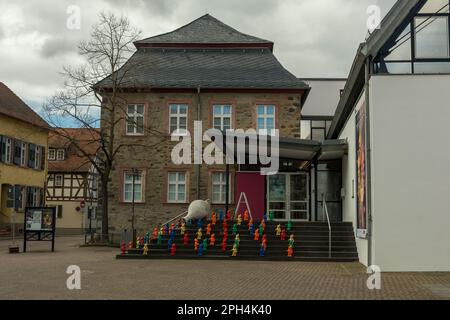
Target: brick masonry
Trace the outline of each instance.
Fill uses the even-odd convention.
[[[172,164],[171,157],[172,148],[178,143],[170,141],[168,124],[169,120],[168,106],[172,103],[184,103],[189,105],[189,114],[188,119],[189,129],[193,135],[193,123],[197,116],[199,99],[197,94],[166,93],[135,93],[122,96],[129,103],[145,103],[147,112],[145,121],[148,130],[144,136],[124,136],[124,124],[116,127],[117,143],[127,145],[118,153],[109,186],[109,212],[110,232],[118,234],[125,228],[130,228],[130,220],[132,213],[132,205],[122,203],[120,198],[123,170],[135,167],[145,170],[145,203],[135,205],[135,212],[138,229],[140,231],[166,221],[174,216],[187,210],[188,204],[166,204],[166,186],[167,172],[171,170],[188,172],[189,182],[188,201],[197,200],[196,187],[196,173],[194,165],[177,166]],[[287,94],[259,94],[241,93],[237,94],[223,93],[204,93],[200,94],[201,116],[204,131],[212,127],[212,104],[233,104],[233,127],[242,129],[256,128],[256,104],[272,104],[276,106],[277,127],[280,131],[280,137],[300,138],[300,96]],[[225,166],[208,166],[204,164],[200,170],[200,194],[198,198],[205,199],[211,198],[209,177],[211,170],[225,171]]]

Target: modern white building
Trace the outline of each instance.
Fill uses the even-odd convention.
[[[356,233],[356,241],[360,262],[366,265],[377,265],[384,271],[450,271],[450,209],[449,205],[450,185],[450,134],[448,128],[450,117],[450,31],[449,0],[399,0],[383,20],[380,27],[358,49],[357,53],[328,134],[328,139],[341,139],[347,141],[348,149],[342,160],[342,220],[353,222]]]

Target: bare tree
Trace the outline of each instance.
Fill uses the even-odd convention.
[[[64,89],[58,92],[44,104],[46,119],[53,127],[60,128],[54,132],[66,138],[81,156],[85,157],[96,169],[101,185],[100,199],[102,222],[102,240],[109,241],[108,218],[108,184],[116,156],[123,147],[132,145],[119,144],[115,136],[118,126],[124,121],[135,121],[127,118],[125,110],[127,103],[121,94],[128,73],[138,66],[127,61],[135,49],[132,43],[139,39],[140,31],[132,27],[127,17],[118,17],[113,14],[100,13],[98,24],[93,26],[90,40],[81,42],[78,47],[79,53],[86,63],[76,67],[65,66],[63,73],[65,80]],[[98,150],[93,154],[84,149],[84,145],[72,137],[68,131],[62,128],[69,126],[87,129],[91,131],[92,141],[98,141]],[[159,143],[168,140],[166,136],[148,127],[143,129],[162,138]],[[149,147],[149,145],[143,145],[135,144],[136,147]],[[105,85],[99,86],[99,81]]]

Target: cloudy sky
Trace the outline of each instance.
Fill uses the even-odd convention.
[[[141,30],[143,38],[170,31],[208,13],[242,32],[275,41],[275,54],[284,66],[298,77],[346,77],[354,57],[358,43],[362,42],[367,34],[366,21],[368,16],[366,12],[369,5],[378,5],[384,15],[391,7],[396,0],[215,0],[20,0],[0,0],[0,80],[38,111],[43,101],[62,86],[63,81],[60,73],[63,65],[77,65],[80,61],[77,52],[77,44],[80,40],[89,38],[91,27],[96,21],[99,12],[104,11],[127,15],[135,26]],[[67,22],[71,5],[76,5],[80,10],[81,21],[79,29],[68,29]]]

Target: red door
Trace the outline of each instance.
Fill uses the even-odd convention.
[[[237,203],[242,192],[244,192],[247,198],[251,213],[254,220],[257,221],[262,220],[265,212],[265,177],[258,172],[236,172],[236,191],[235,198]],[[240,206],[238,212],[242,214],[246,208],[245,204],[246,203],[242,201]]]

